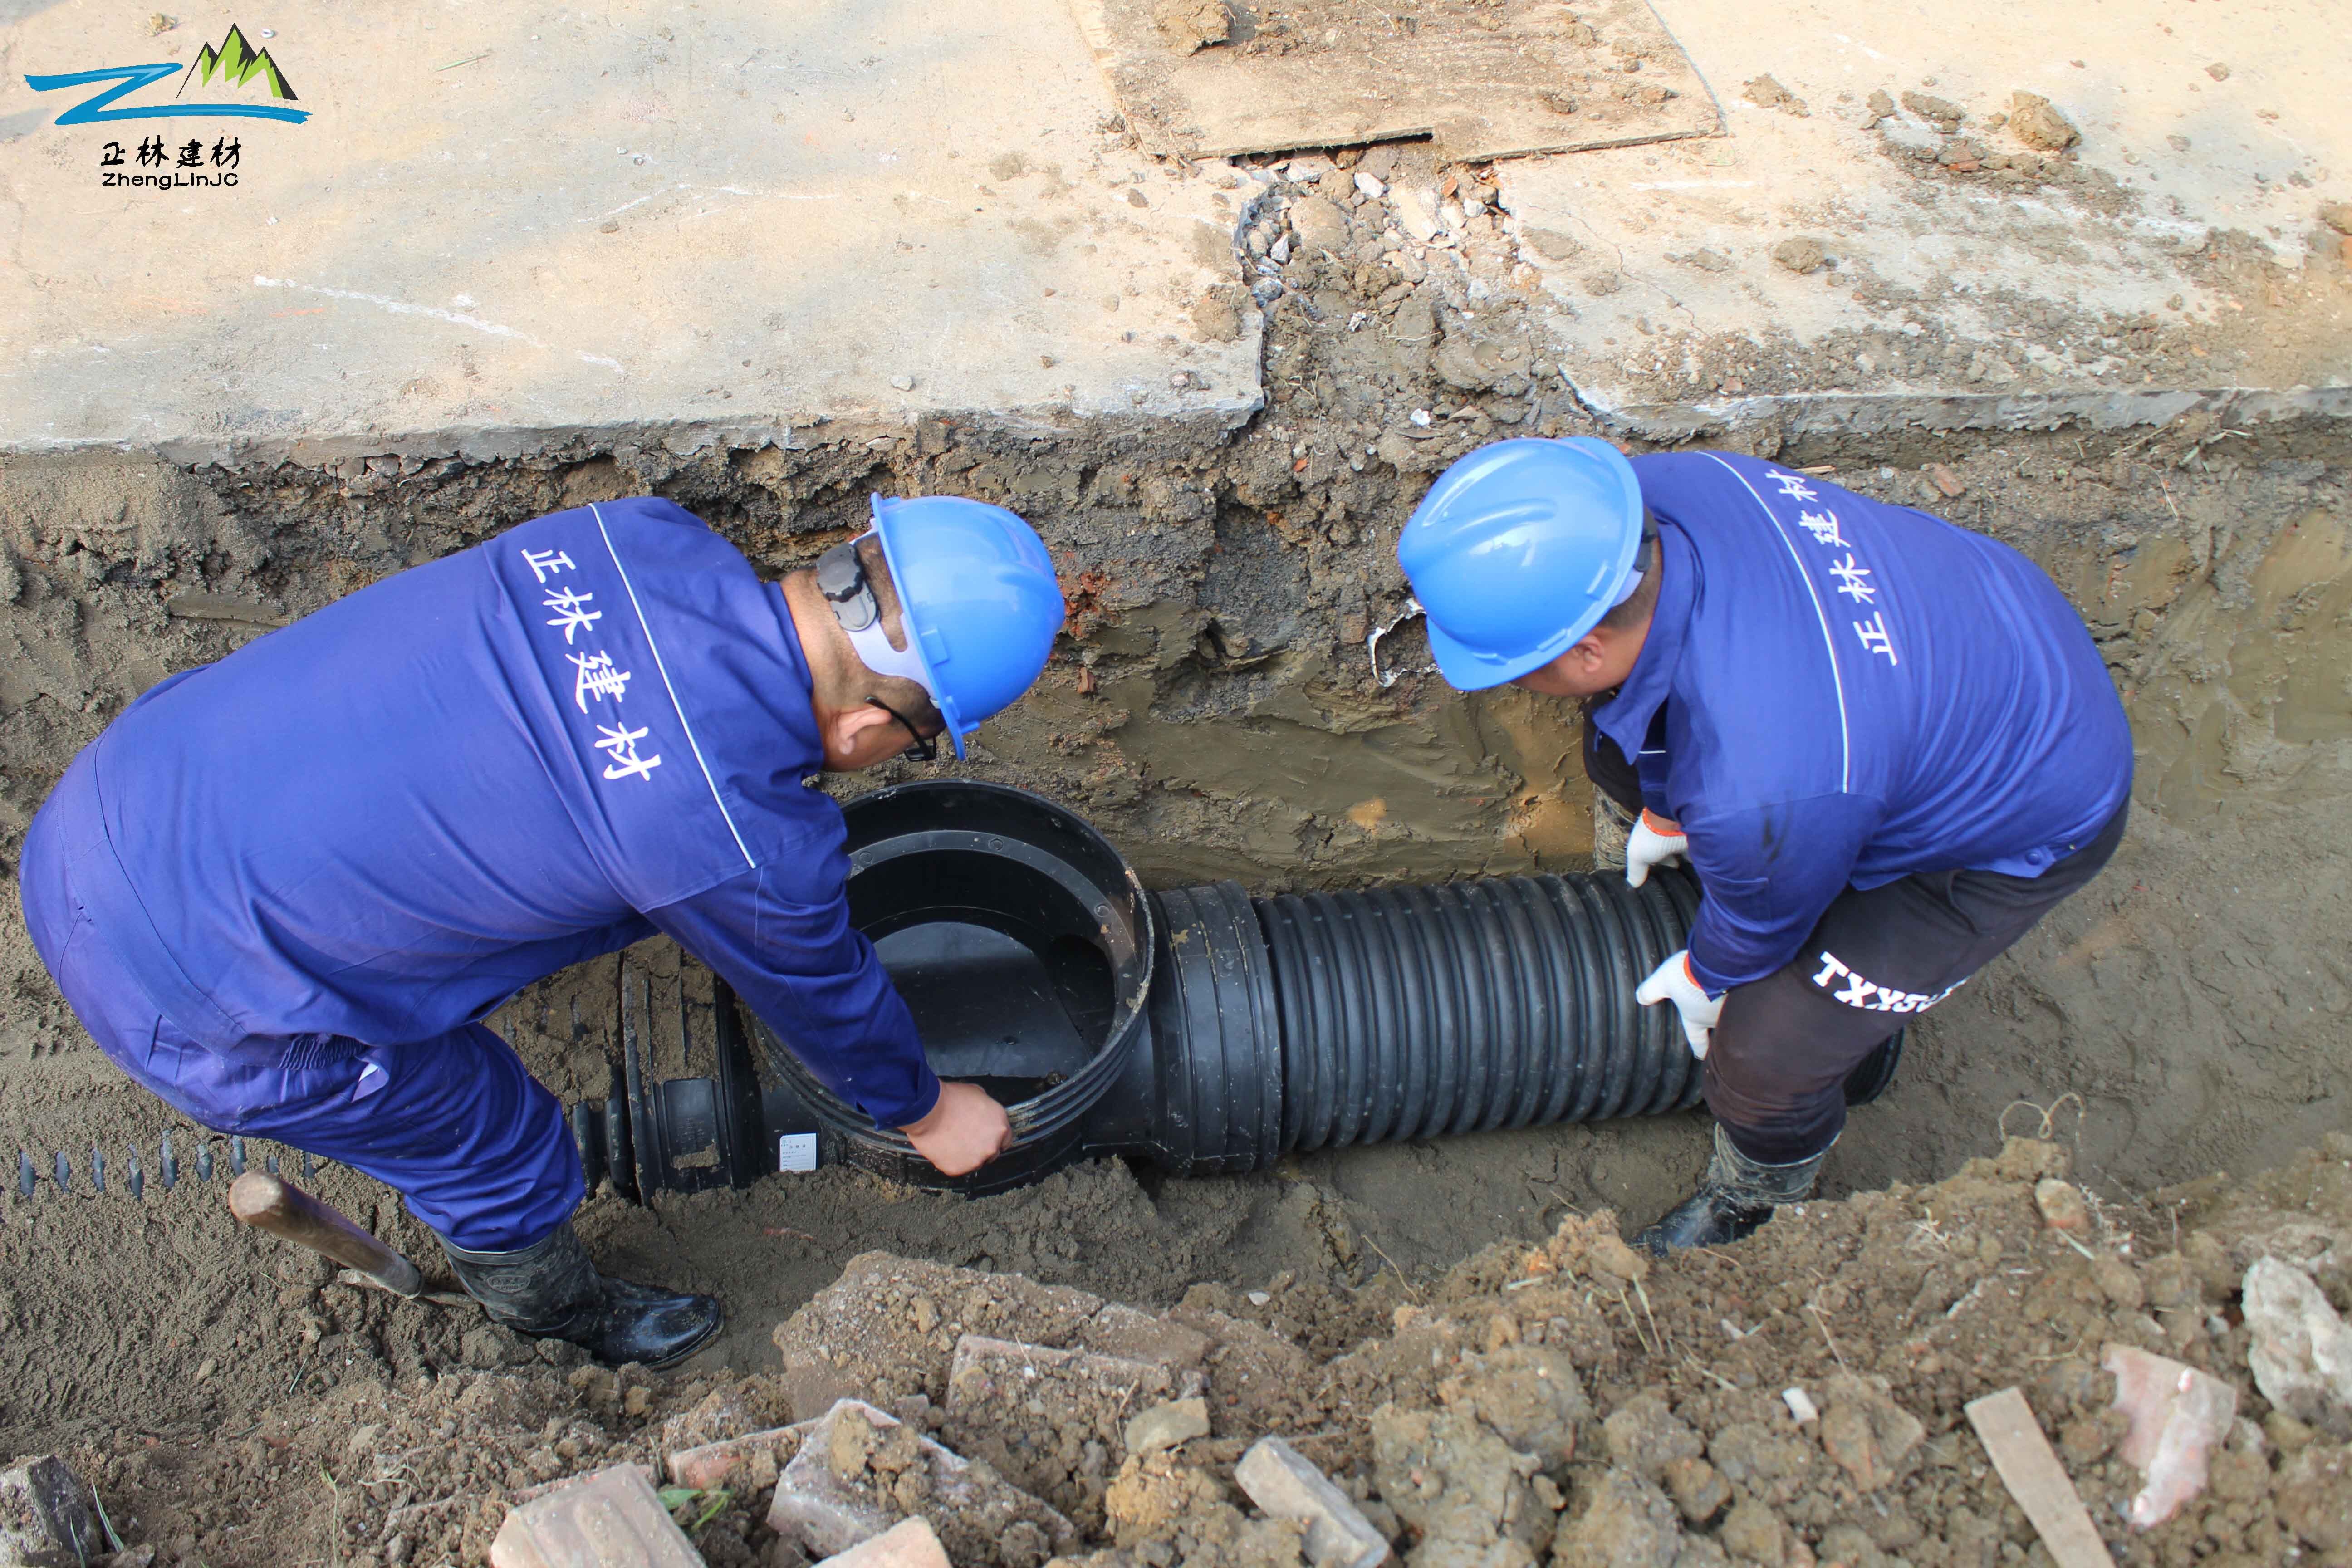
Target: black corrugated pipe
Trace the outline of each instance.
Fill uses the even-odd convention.
[[[753,1099],[698,1079],[630,1089],[635,1152],[609,1165],[624,1188],[698,1187],[815,1163],[847,1163],[919,1187],[987,1193],[1025,1184],[1080,1158],[1139,1157],[1179,1174],[1248,1171],[1290,1152],[1676,1110],[1698,1100],[1701,1079],[1672,1008],[1636,1005],[1636,984],[1684,943],[1698,897],[1691,878],[1668,870],[1634,890],[1616,872],[1527,877],[1255,899],[1232,882],[1149,893],[1110,844],[1076,815],[1031,793],[992,784],[938,780],[885,789],[847,805],[850,918],[877,946],[941,1076],[980,1081],[1009,1107],[1016,1146],[969,1179],[943,1179],[897,1131],[875,1127],[816,1080],[776,1036],[754,1023],[761,1092]],[[1848,1084],[1855,1104],[1884,1090],[1899,1052],[1900,1036]],[[736,1105],[763,1123],[759,1139],[699,1125],[706,1101],[722,1121]],[[707,1142],[720,1149],[719,1168],[682,1145]],[[679,1173],[645,1153],[676,1152]]]

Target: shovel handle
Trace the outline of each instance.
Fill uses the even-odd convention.
[[[422,1278],[414,1264],[330,1205],[276,1176],[250,1169],[232,1182],[227,1197],[231,1211],[240,1222],[299,1245],[355,1270],[395,1294],[413,1299],[423,1290]]]

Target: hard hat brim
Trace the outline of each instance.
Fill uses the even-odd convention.
[[[1433,622],[1426,624],[1427,641],[1439,673],[1455,690],[1478,691],[1506,684],[1545,666],[1568,650],[1590,627],[1547,640],[1536,649],[1510,658],[1503,658],[1475,649],[1453,637]]]

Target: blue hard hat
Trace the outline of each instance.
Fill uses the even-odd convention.
[[[961,498],[923,497],[900,500],[874,496],[873,519],[899,600],[902,623],[958,758],[966,756],[964,737],[1022,695],[1040,674],[1066,617],[1065,605],[1051,560],[1039,535],[1016,514],[1002,507]]]
[[[1477,690],[1511,681],[1552,661],[1591,630],[1622,597],[1638,551],[1644,510],[1636,476],[1625,457],[1608,442],[1588,437],[1506,439],[1462,457],[1440,476],[1415,510],[1400,536],[1397,556],[1426,615],[1428,641],[1440,673],[1458,689]]]

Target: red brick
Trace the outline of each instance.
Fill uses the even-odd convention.
[[[929,1522],[919,1516],[908,1518],[883,1533],[874,1536],[845,1552],[823,1560],[815,1568],[951,1568],[948,1556]]]
[[[670,1518],[641,1468],[624,1464],[557,1485],[542,1496],[510,1510],[488,1552],[491,1568],[703,1568],[703,1560]]]

